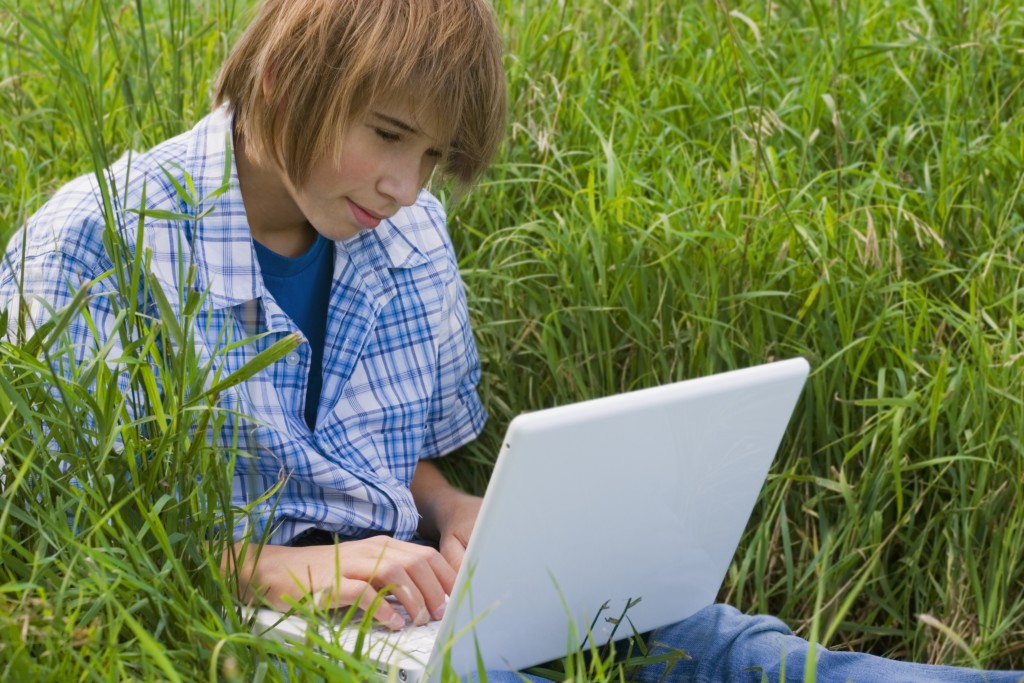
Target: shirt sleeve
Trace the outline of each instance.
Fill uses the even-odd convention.
[[[92,358],[108,339],[118,340],[114,332],[119,307],[111,265],[104,252],[102,240],[104,225],[96,208],[96,198],[89,192],[85,183],[75,183],[58,195],[11,238],[0,264],[0,308],[8,311],[6,338],[14,343],[24,342],[35,334],[45,322],[52,319],[61,320],[61,325],[47,334],[52,360],[61,364],[65,376],[88,358]],[[82,290],[83,297],[72,315],[60,316]],[[118,358],[121,352],[112,345],[107,348],[107,357]]]
[[[480,361],[469,319],[465,290],[456,266],[453,263],[454,276],[449,284],[446,299],[449,303],[448,312],[439,337],[436,390],[428,417],[422,457],[429,458],[447,454],[475,439],[483,429],[487,416],[477,391],[480,378]]]

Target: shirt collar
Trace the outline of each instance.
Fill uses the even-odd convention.
[[[232,154],[232,113],[225,104],[202,120],[196,127],[187,154],[187,166],[200,202],[198,213],[209,212],[198,222],[193,237],[193,246],[202,284],[208,288],[211,302],[216,307],[234,306],[262,296],[264,291],[243,203],[235,160]],[[367,249],[378,255],[365,262],[381,262],[380,256],[394,269],[408,269],[423,264],[428,260],[421,250],[402,231],[415,220],[409,209],[403,209],[371,231],[365,231],[345,244],[348,251]]]
[[[402,209],[394,216],[382,222],[378,227],[371,231],[364,231],[360,236],[366,238],[365,242],[375,244],[378,249],[382,251],[390,263],[392,268],[405,269],[416,267],[426,262],[427,258],[417,245],[410,241],[406,233],[412,230],[411,210],[407,209]]]
[[[191,176],[199,203],[197,212],[205,215],[195,224],[192,244],[201,284],[208,288],[211,303],[216,307],[234,306],[262,296],[263,290],[239,184],[237,169],[232,152],[232,117],[226,106],[222,106],[198,123],[191,137],[186,159],[186,170]]]

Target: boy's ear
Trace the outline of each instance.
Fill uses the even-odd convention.
[[[277,64],[273,61],[269,61],[263,71],[260,84],[262,95],[267,103],[274,102],[282,103],[285,93],[277,91],[282,85],[279,80],[277,72]],[[287,90],[286,83],[283,90]]]
[[[280,116],[286,106],[287,88],[282,88],[283,92],[277,92],[278,81],[273,69],[269,69],[263,76],[261,80],[261,91],[265,102],[267,106],[273,106],[275,102],[277,111]]]

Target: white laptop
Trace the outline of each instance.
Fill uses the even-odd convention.
[[[602,645],[609,641],[679,621],[714,602],[809,372],[806,360],[798,358],[520,415],[510,423],[443,620],[396,634],[374,627],[363,644],[364,653],[403,681],[438,680],[444,666],[462,678],[478,670],[478,655],[485,668],[518,670],[565,656],[575,644]],[[256,611],[255,629],[281,639],[302,638],[313,623],[265,609]],[[355,636],[326,618],[314,625],[327,640],[352,642]],[[624,611],[629,622],[615,626]]]

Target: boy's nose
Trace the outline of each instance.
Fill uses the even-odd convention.
[[[381,179],[379,187],[380,191],[390,197],[401,206],[409,206],[414,204],[422,186],[420,179],[420,173],[418,168],[411,164],[402,164],[391,168]]]

